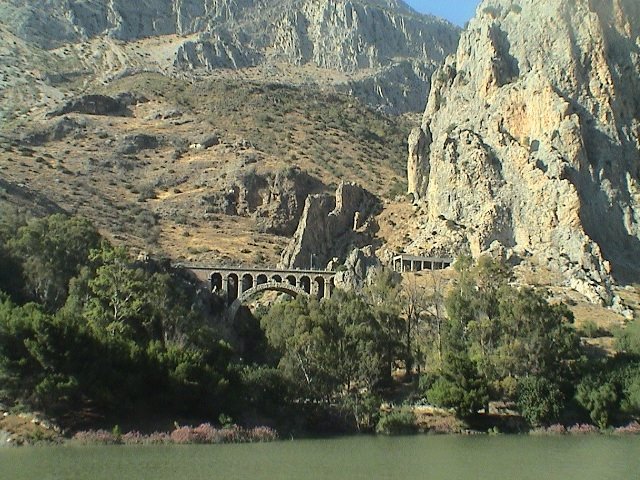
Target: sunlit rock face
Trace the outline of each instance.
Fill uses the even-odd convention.
[[[594,298],[608,299],[607,278],[636,279],[640,270],[640,153],[640,2],[633,0],[590,1],[586,0],[487,0],[482,2],[460,41],[458,49],[433,76],[433,83],[420,130],[414,130],[409,140],[408,189],[423,204],[422,233],[412,246],[417,249],[469,250],[474,254],[497,249],[517,254],[523,259],[533,255],[564,271],[570,284]]]

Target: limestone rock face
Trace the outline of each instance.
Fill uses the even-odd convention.
[[[344,72],[348,76],[336,75],[339,89],[351,92],[373,105],[379,106],[390,112],[418,111],[424,108],[424,99],[429,90],[431,74],[447,55],[454,51],[459,38],[459,29],[448,22],[416,13],[402,1],[388,0],[140,0],[112,0],[101,2],[81,0],[48,0],[41,2],[25,2],[21,0],[3,0],[0,4],[0,23],[19,38],[45,49],[54,49],[66,43],[76,43],[99,37],[128,41],[166,35],[182,35],[184,39],[167,43],[165,51],[178,71],[209,70],[224,68],[236,69],[261,65],[288,64],[298,66],[310,65],[335,72]]]
[[[286,170],[267,174],[259,174],[253,171],[239,173],[230,179],[223,190],[207,196],[204,200],[207,206],[207,213],[222,213],[227,215],[250,216],[255,217],[258,231],[285,236],[291,236],[295,232],[302,214],[307,196],[322,190],[323,186],[321,182],[296,168],[291,168]]]
[[[351,251],[343,264],[344,268],[337,272],[334,281],[337,288],[348,291],[361,291],[363,288],[371,283],[373,272],[382,267],[381,261],[375,255],[372,246],[367,246],[363,248],[356,248]]]
[[[476,254],[489,250],[494,241],[523,257],[535,255],[564,271],[576,287],[594,298],[608,299],[606,280],[611,272],[619,279],[634,279],[640,271],[640,141],[640,3],[635,0],[588,1],[484,0],[462,37],[458,49],[433,76],[431,90],[420,131],[414,131],[409,142],[408,178],[409,190],[421,198],[426,211],[421,237],[415,239],[414,248],[447,247],[454,254],[465,248]]]
[[[242,43],[241,39],[227,34],[216,34],[197,41],[188,41],[182,44],[178,49],[174,63],[175,66],[185,70],[203,68],[209,70],[221,68],[231,68],[235,69],[255,66],[259,61],[261,56],[258,52],[245,48]]]
[[[353,183],[341,183],[336,192],[335,196],[328,194],[311,195],[307,198],[298,227],[289,245],[283,252],[280,264],[282,268],[310,268],[313,260],[313,268],[322,268],[335,257],[344,257],[354,247],[369,244],[373,216],[380,209],[379,200],[372,194]]]

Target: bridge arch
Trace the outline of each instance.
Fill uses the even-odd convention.
[[[304,275],[299,278],[299,281],[298,286],[307,294],[311,294],[311,280],[309,276],[305,275]]]
[[[330,298],[335,288],[334,278],[336,272],[327,270],[280,269],[276,268],[257,268],[244,266],[234,267],[221,266],[217,267],[210,267],[190,266],[189,268],[199,280],[209,282],[211,291],[222,299],[227,306],[227,318],[229,318],[229,310],[233,307],[232,318],[241,304],[257,293],[266,290],[280,291],[294,296],[302,294],[320,298]]]
[[[211,275],[210,279],[211,289],[214,292],[221,292],[223,289],[223,278],[221,273],[216,272]]]
[[[245,273],[242,277],[242,279],[240,293],[244,293],[246,291],[250,289],[254,286],[254,279],[252,275],[248,273]]]
[[[237,312],[244,302],[248,301],[252,297],[264,291],[275,291],[288,294],[294,297],[301,295],[309,295],[303,288],[297,286],[291,285],[286,282],[279,282],[271,280],[265,283],[259,283],[244,292],[237,298],[231,304],[228,311],[229,319],[233,320]]]
[[[230,273],[227,278],[227,289],[228,301],[232,301],[239,297],[240,292],[239,277],[236,273]]]
[[[317,294],[318,299],[319,298],[324,298],[325,296],[325,279],[319,276],[314,278],[314,282],[313,289]]]

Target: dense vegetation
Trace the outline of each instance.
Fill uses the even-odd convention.
[[[23,223],[17,219],[4,219],[0,255],[2,278],[0,304],[0,395],[4,401],[44,411],[67,423],[85,422],[106,416],[124,418],[132,412],[163,411],[178,414],[215,416],[233,405],[225,403],[236,383],[231,366],[231,350],[203,320],[202,313],[194,303],[198,298],[194,289],[178,272],[168,273],[157,265],[137,263],[131,260],[123,248],[115,247],[104,241],[87,221],[56,215]]]
[[[401,389],[408,404],[419,399],[452,410],[471,423],[487,415],[492,401],[514,406],[530,426],[564,422],[590,421],[601,427],[625,422],[640,415],[640,327],[635,322],[619,333],[617,355],[587,355],[565,305],[549,303],[540,292],[514,286],[506,266],[484,258],[475,263],[464,257],[457,262],[458,276],[451,289],[436,289],[429,295],[416,286],[401,286],[395,273],[382,270],[362,294],[339,292],[323,302],[305,298],[276,302],[270,309],[259,312],[259,323],[250,315],[222,335],[212,322],[214,305],[208,295],[202,295],[186,273],[159,262],[131,260],[125,249],[108,244],[86,220],[59,215],[29,220],[5,214],[0,223],[0,401],[19,409],[39,409],[69,426],[114,422],[148,413],[173,418],[237,420],[247,424],[270,423],[289,431],[353,430],[412,431],[416,418],[409,407],[380,413],[383,401],[396,400]]]

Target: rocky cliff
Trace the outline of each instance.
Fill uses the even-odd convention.
[[[374,228],[373,216],[379,212],[380,203],[376,196],[354,183],[342,182],[336,191],[335,196],[327,193],[308,196],[296,231],[288,246],[282,253],[280,266],[284,268],[311,268],[322,269],[336,257],[343,261],[353,248],[362,247],[371,243]]]
[[[590,0],[484,0],[463,35],[457,50],[433,76],[433,84],[421,127],[413,131],[409,139],[408,186],[423,209],[421,235],[411,244],[414,249],[448,248],[454,254],[465,248],[475,254],[492,249],[525,258],[534,256],[563,271],[570,284],[595,299],[608,299],[607,279],[635,280],[640,272],[640,96],[640,3],[635,0],[594,1]]]
[[[93,39],[105,39],[103,47],[93,46],[95,61],[102,47],[117,48],[109,40],[130,42],[151,37],[180,36],[178,41],[167,41],[156,59],[165,70],[174,69],[183,72],[235,69],[279,63],[300,67],[309,65],[333,72],[344,73],[335,77],[342,91],[350,91],[373,104],[394,112],[422,109],[432,72],[457,45],[460,29],[442,20],[419,14],[399,0],[333,0],[320,2],[312,0],[156,0],[91,2],[83,0],[47,0],[43,2],[25,2],[21,0],[2,0],[0,4],[0,23],[19,38],[48,50]],[[151,68],[151,59],[132,55],[127,60],[121,51],[108,56],[125,62],[119,66],[122,71]],[[331,75],[325,81],[334,82]]]

